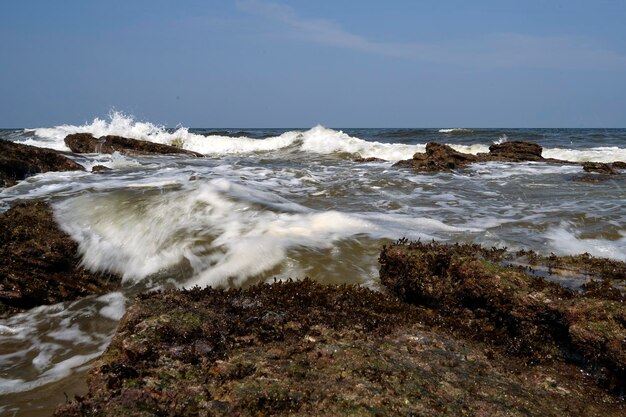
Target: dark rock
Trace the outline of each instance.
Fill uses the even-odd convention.
[[[585,172],[594,173],[606,174],[613,175],[618,173],[609,165],[605,163],[591,162],[584,162],[583,165],[583,169]]]
[[[112,169],[108,167],[101,165],[96,165],[92,167],[92,173],[96,173],[103,172],[111,171]]]
[[[542,153],[542,147],[536,143],[524,141],[508,141],[500,144],[494,144],[489,147],[489,154],[490,160],[519,162],[526,161],[539,161],[543,160]]]
[[[435,143],[429,143],[427,144],[425,153],[416,153],[412,159],[397,162],[392,166],[411,168],[418,172],[430,172],[449,171],[455,169],[462,168],[472,163],[485,162],[541,162],[565,165],[578,165],[574,162],[542,157],[542,147],[535,143],[523,141],[510,141],[505,143],[490,145],[490,153],[479,153],[475,155],[458,152],[447,145]],[[614,167],[621,166],[619,162],[613,164]]]
[[[432,172],[447,171],[463,167],[471,163],[479,161],[475,155],[461,153],[456,151],[448,145],[432,142],[427,144],[425,153],[416,153],[411,160],[400,161],[393,166],[406,167],[410,167],[419,172]]]
[[[7,187],[15,185],[17,181],[22,180],[29,176],[34,174],[52,171],[85,171],[82,166],[54,150],[26,145],[8,141],[0,140],[0,188]]]
[[[359,163],[378,162],[385,162],[385,160],[380,158],[374,157],[368,157],[366,158],[360,157],[356,158],[352,161]]]
[[[398,415],[429,416],[451,415],[622,416],[625,403],[601,390],[574,366],[561,364],[527,366],[477,342],[456,340],[440,331],[429,330],[420,323],[432,321],[430,310],[412,306],[382,293],[352,286],[324,286],[309,280],[301,281],[259,285],[245,290],[194,289],[142,295],[127,311],[108,349],[94,365],[88,377],[89,394],[57,409],[55,416],[175,415],[180,416],[212,415],[219,416],[304,415]]]
[[[70,134],[65,139],[65,143],[73,152],[80,153],[111,153],[116,152],[133,155],[142,154],[182,154],[200,157],[204,155],[199,153],[182,149],[178,147],[151,142],[110,135],[97,138],[90,134],[86,133]]]
[[[40,202],[19,204],[4,213],[0,214],[0,317],[2,317],[40,305],[49,304],[76,299],[87,295],[108,292],[119,286],[120,277],[91,273],[78,265],[77,244],[65,233],[59,229],[47,204]]]
[[[472,246],[400,241],[384,249],[379,260],[381,265],[380,276],[382,284],[393,293],[410,303],[435,309],[441,315],[444,326],[452,326],[464,336],[497,345],[505,351],[533,361],[557,360],[574,363],[595,374],[601,382],[609,388],[618,391],[626,389],[626,308],[623,295],[614,291],[599,291],[575,292],[530,274],[523,268],[502,265],[502,254],[491,255]],[[582,262],[582,257],[566,259],[559,262],[572,267]],[[588,270],[603,271],[600,267],[588,261]],[[554,257],[553,264],[559,263],[558,257]]]

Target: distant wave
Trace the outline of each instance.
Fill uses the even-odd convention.
[[[447,128],[445,129],[439,129],[438,132],[441,133],[464,133],[473,132],[475,131],[471,129],[461,128]]]
[[[147,122],[137,121],[131,116],[118,112],[112,112],[107,120],[96,118],[90,123],[82,125],[63,125],[50,128],[27,129],[22,138],[16,139],[26,144],[68,151],[63,139],[69,134],[83,132],[90,133],[97,137],[108,135],[116,135],[165,144],[182,143],[183,148],[211,156],[245,154],[260,152],[270,152],[291,149],[305,153],[346,155],[365,157],[375,157],[390,161],[409,159],[417,152],[425,152],[426,143],[409,144],[405,143],[385,143],[366,140],[351,136],[343,131],[331,129],[319,125],[307,130],[298,130],[288,131],[276,136],[257,138],[246,136],[247,131],[209,130],[193,133],[184,127],[170,129]],[[578,162],[594,161],[603,162],[626,161],[626,149],[615,147],[595,147],[597,148],[577,149],[544,148],[543,157],[555,158]],[[475,130],[460,128],[441,129],[437,132],[452,134],[487,132],[491,135],[500,133],[499,143],[508,139],[503,132],[486,130]],[[487,144],[449,144],[458,151],[473,154],[489,151]],[[410,134],[418,135],[425,133],[424,129],[412,129],[407,131],[399,130],[395,131],[399,139],[401,135]]]

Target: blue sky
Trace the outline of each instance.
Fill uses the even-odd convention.
[[[0,3],[0,127],[34,127],[83,122],[105,116],[113,108],[133,115],[139,119],[172,126],[209,127],[309,127],[319,123],[331,127],[626,127],[626,1],[532,1],[408,1],[288,1],[243,0],[185,1],[21,1]]]

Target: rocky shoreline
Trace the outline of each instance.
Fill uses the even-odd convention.
[[[94,365],[88,377],[89,394],[57,410],[57,416],[186,415],[455,415],[619,416],[626,411],[623,395],[626,358],[626,311],[623,294],[613,287],[615,276],[598,268],[598,259],[587,257],[552,258],[550,262],[597,273],[579,293],[532,275],[529,268],[501,264],[514,256],[502,249],[485,249],[475,245],[425,244],[400,240],[380,253],[381,281],[388,293],[352,286],[325,286],[309,280],[258,285],[248,289],[217,290],[208,288],[144,294],[128,309],[108,350]]]
[[[426,416],[461,415],[622,416],[626,411],[624,396],[626,385],[626,263],[588,256],[544,257],[530,251],[513,252],[474,245],[449,245],[401,240],[382,249],[379,259],[381,292],[353,286],[324,286],[308,279],[259,285],[245,289],[218,290],[209,288],[141,294],[128,309],[108,349],[93,366],[88,378],[89,393],[57,409],[56,416],[184,415],[405,415]],[[80,266],[77,244],[58,226],[47,202],[20,203],[0,215],[0,319],[33,307],[112,291],[120,287],[121,277],[89,272]],[[626,164],[575,163],[543,158],[539,144],[513,141],[491,146],[488,154],[467,155],[442,144],[428,143],[425,152],[394,165],[425,173],[454,170],[478,162],[539,162],[579,165],[592,176],[611,176],[626,168]],[[60,152],[0,141],[0,186],[11,186],[30,175],[46,171],[85,170]],[[95,138],[89,134],[68,135],[64,141],[76,153],[175,154],[203,156],[171,146],[113,136]],[[580,289],[567,288],[554,282],[560,275],[581,283]],[[101,165],[92,172],[108,170]]]
[[[101,294],[115,290],[120,286],[121,276],[91,272],[80,266],[80,259],[78,253],[78,244],[67,234],[60,230],[48,205],[42,202],[20,203],[6,212],[0,214],[0,318],[5,317],[41,305],[52,304],[76,299],[93,294]]]
[[[31,175],[52,171],[84,171],[84,168],[79,164],[68,158],[60,152],[54,150],[26,145],[8,141],[0,140],[0,188],[9,187]]]
[[[397,161],[393,167],[410,168],[419,173],[429,173],[447,171],[462,168],[474,163],[489,162],[539,162],[563,165],[582,165],[584,171],[588,173],[595,173],[611,175],[616,175],[620,169],[626,169],[626,162],[615,162],[611,164],[592,162],[578,163],[550,158],[544,158],[542,154],[543,148],[536,143],[524,141],[509,141],[499,144],[490,145],[488,153],[471,154],[459,152],[447,145],[433,142],[427,143],[425,153],[415,153],[412,159]],[[357,162],[371,162],[366,159],[362,159]]]

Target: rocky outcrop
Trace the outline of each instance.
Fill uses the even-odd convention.
[[[151,142],[110,135],[97,138],[90,134],[86,133],[70,134],[64,140],[66,145],[75,153],[109,153],[118,152],[122,154],[132,155],[145,154],[181,154],[200,157],[204,155],[199,153],[182,149],[178,147]]]
[[[541,161],[545,158],[542,157],[542,147],[536,143],[523,141],[509,141],[498,144],[494,144],[489,147],[489,153],[483,156],[491,160],[516,162],[537,161]]]
[[[19,204],[4,213],[0,214],[0,318],[40,305],[51,304],[92,294],[108,292],[119,286],[121,277],[92,273],[79,266],[77,255],[77,244],[65,233],[59,229],[47,204],[40,202]]]
[[[398,161],[394,166],[403,167],[409,167],[420,172],[435,172],[452,170],[463,167],[471,163],[480,161],[475,155],[461,153],[456,151],[448,145],[431,142],[427,144],[425,153],[416,153],[411,160]]]
[[[487,251],[475,246],[400,241],[384,249],[379,258],[381,283],[393,293],[409,303],[435,309],[445,326],[453,326],[461,335],[498,346],[508,353],[522,357],[528,362],[557,360],[574,363],[595,375],[607,388],[620,392],[626,388],[626,308],[624,295],[602,276],[610,274],[592,263],[582,270],[596,270],[600,279],[589,281],[582,292],[573,291],[533,275],[528,268],[506,266],[507,255],[498,251]],[[573,267],[582,262],[583,257],[570,257],[553,263]],[[624,270],[623,263],[618,269]]]
[[[409,305],[382,293],[352,286],[324,286],[309,280],[259,285],[245,290],[194,289],[141,295],[125,314],[108,349],[94,365],[88,377],[89,394],[57,409],[56,416],[116,416],[175,415],[179,416],[342,415],[375,416],[380,415],[419,416],[469,415],[484,416],[622,416],[625,410],[623,402],[601,390],[574,366],[559,363],[528,366],[478,342],[456,340],[440,330],[434,331],[423,324],[434,321],[431,309]]]
[[[542,158],[542,147],[535,143],[523,141],[511,141],[503,143],[491,145],[489,149],[489,153],[467,154],[455,150],[450,146],[433,142],[427,144],[425,153],[415,153],[412,159],[397,162],[392,166],[411,168],[417,172],[431,173],[435,172],[448,171],[465,167],[471,163],[488,162],[538,162],[555,163],[565,165],[576,165],[573,162],[549,158]]]
[[[0,140],[0,188],[14,186],[16,182],[34,174],[52,171],[85,171],[82,166],[54,150],[26,145],[8,141]]]

